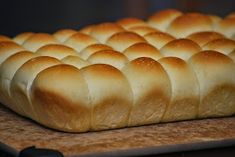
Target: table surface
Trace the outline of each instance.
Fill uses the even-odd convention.
[[[235,143],[235,117],[219,118],[186,121],[170,123],[165,123],[143,126],[96,132],[80,133],[77,134],[73,133],[65,133],[46,128],[36,123],[29,119],[20,116],[0,105],[0,141],[10,146],[19,151],[29,146],[33,146],[45,148],[56,149],[62,152],[66,156],[94,156],[94,154],[102,156],[106,155],[109,156],[119,156],[122,154],[147,154],[156,151],[165,152],[183,148],[188,149],[200,149],[206,147],[222,146],[228,144]]]

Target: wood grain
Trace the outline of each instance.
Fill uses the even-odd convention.
[[[62,152],[66,156],[76,155],[89,153],[93,153],[135,149],[181,144],[189,144],[207,141],[217,141],[229,139],[235,139],[235,117],[219,118],[187,121],[152,125],[128,128],[113,130],[94,132],[83,133],[77,134],[60,132],[46,128],[30,120],[20,116],[0,105],[0,141],[18,150],[20,150],[26,147],[34,145],[40,147],[56,149]]]

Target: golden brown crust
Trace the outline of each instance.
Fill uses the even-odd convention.
[[[148,57],[153,59],[156,60],[160,59],[163,56],[161,55],[159,50],[153,46],[147,43],[138,43],[136,44],[135,44],[129,47],[123,52],[127,57],[130,61],[135,59],[137,58],[144,57]]]
[[[98,43],[98,41],[90,36],[82,33],[77,33],[73,35],[64,42],[65,45],[71,47],[77,51],[79,53],[81,50],[90,45]]]
[[[36,33],[30,32],[25,32],[20,34],[19,34],[13,38],[13,42],[14,41],[19,44],[22,45],[28,38],[34,34]]]
[[[215,30],[225,35],[225,36],[230,37],[235,34],[235,18],[226,18],[222,20],[216,25]]]
[[[12,41],[11,38],[8,37],[4,35],[0,35],[0,42],[5,41]]]
[[[202,46],[213,40],[219,39],[221,38],[225,38],[225,36],[217,32],[212,32],[206,31],[208,32],[198,32],[191,34],[190,35],[185,38],[187,38],[195,42],[199,45]]]
[[[43,124],[59,130],[71,132],[80,132],[89,131],[90,127],[91,106],[90,105],[87,85],[80,72],[77,68],[69,65],[56,65],[48,68],[40,72],[35,79],[32,86],[32,100],[34,109],[39,118],[37,121]]]
[[[102,51],[98,51],[90,56],[87,60],[91,63],[94,64],[106,64],[111,65],[118,69],[122,69],[122,68],[128,61],[127,57],[123,54],[119,52],[112,50],[100,50]]]
[[[23,47],[11,41],[2,41],[4,42],[0,42],[0,66],[1,64],[1,63],[5,61],[5,59],[6,59],[12,55],[20,51],[26,50]]]
[[[188,13],[178,17],[174,20],[172,22],[167,29],[167,32],[176,37],[179,38],[185,37],[189,35],[190,34],[200,31],[212,31],[212,22],[210,18],[206,15],[198,13]]]
[[[126,29],[128,29],[132,27],[139,26],[147,26],[147,23],[141,19],[132,17],[128,17],[130,18],[124,18],[117,21],[116,23]]]
[[[134,126],[138,125],[158,123],[161,119],[170,100],[170,88],[171,88],[169,79],[165,71],[161,65],[156,61],[150,58],[142,57],[129,62],[122,70],[127,78],[131,86],[133,93],[133,105],[131,113],[129,119],[129,126]]]
[[[94,44],[92,45],[91,45],[83,49],[79,54],[80,54],[82,58],[86,60],[88,58],[90,58],[88,57],[96,52],[103,50],[111,50],[113,49],[109,46],[104,44]]]
[[[201,47],[196,43],[191,40],[187,39],[177,39],[168,43],[163,47],[160,50],[161,54],[166,57],[172,56],[174,57],[178,57],[184,60],[188,60],[191,56],[201,51]]]
[[[106,43],[107,39],[114,34],[116,34],[116,33],[124,31],[124,29],[120,26],[114,23],[110,23],[106,22],[107,23],[102,23],[97,25],[93,27],[90,33],[91,36],[95,38],[101,43]]]
[[[145,35],[144,37],[147,41],[149,43],[154,46],[158,49],[161,49],[164,45],[173,40],[175,40],[175,38],[169,34],[162,32],[157,32],[155,33],[150,33]]]
[[[166,29],[173,20],[179,16],[181,16],[183,13],[175,9],[164,9],[166,10],[159,11],[155,13],[148,18],[148,24],[162,31],[165,31]]]
[[[155,28],[147,26],[134,26],[136,27],[132,27],[128,29],[128,31],[136,33],[141,36],[143,36],[147,34],[152,33],[159,32],[159,30]]]
[[[227,55],[232,52],[235,48],[235,41],[233,40],[231,40],[226,38],[222,38],[220,39],[216,39],[211,41],[204,45],[203,44],[203,48],[202,46],[203,50],[212,50],[217,51],[219,52]]]
[[[76,33],[77,33],[77,31],[72,29],[62,29],[57,31],[52,35],[58,40],[58,41],[62,43],[68,39],[70,37]]]
[[[122,72],[115,68],[109,65],[103,64],[94,64],[81,69],[82,74],[87,82],[90,95],[91,105],[92,105],[91,128],[93,130],[101,130],[106,129],[119,128],[127,126],[127,123],[132,105],[132,92],[128,82]]]
[[[32,35],[24,41],[25,42],[21,45],[26,49],[34,52],[41,47],[48,44],[56,44],[57,42],[57,41],[52,35],[45,33],[36,33]]]
[[[106,44],[112,47],[114,50],[122,52],[127,48],[132,45],[136,43],[145,42],[147,41],[144,38],[137,34],[132,32],[121,32],[116,34],[115,34],[108,39]]]
[[[64,45],[56,44],[49,44],[47,45],[46,45],[38,49],[35,53],[41,56],[49,56],[59,59],[61,59],[67,56],[71,55],[75,55],[75,56],[79,54],[72,48]]]

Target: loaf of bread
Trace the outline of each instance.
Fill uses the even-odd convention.
[[[203,118],[231,116],[235,114],[235,19],[234,12],[223,18],[218,16],[199,13],[186,13],[173,9],[168,9],[155,13],[146,20],[135,18],[125,18],[112,22],[101,23],[87,26],[79,30],[67,29],[61,29],[52,34],[29,32],[22,33],[12,38],[0,34],[0,102],[4,105],[18,114],[24,116],[50,128],[67,132],[82,132],[103,130],[160,123],[161,122],[170,122]]]

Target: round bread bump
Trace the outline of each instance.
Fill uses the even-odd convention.
[[[17,35],[13,38],[13,41],[20,45],[21,45],[29,38],[36,33],[30,32],[23,32],[25,33],[21,33]]]
[[[142,57],[129,62],[122,70],[123,74],[124,73],[130,84],[133,92],[133,105],[129,119],[129,126],[134,126],[150,124],[156,123],[160,122],[170,100],[171,94],[171,88],[170,81],[166,72],[160,64],[156,61],[150,58]]]
[[[189,62],[190,66],[194,69],[199,83],[200,95],[199,114],[197,115],[201,118],[227,116],[233,115],[235,112],[235,72],[234,74],[235,69],[235,65],[233,61],[227,56],[221,53],[214,51],[202,51],[190,57]]]
[[[213,26],[214,29],[218,23],[222,20],[222,18],[216,15],[209,15],[207,16],[211,19]]]
[[[128,29],[132,27],[141,26],[148,26],[146,22],[141,19],[132,17],[128,17],[130,18],[125,18],[119,19],[116,23],[126,29]]]
[[[135,44],[131,46],[124,50],[124,52],[123,52],[126,57],[127,55],[127,57],[130,61],[135,59],[137,58],[144,57],[148,57],[153,59],[156,60],[160,59],[162,56],[159,51],[158,49],[151,45],[147,43],[139,43]]]
[[[229,56],[235,63],[235,50],[233,51],[230,53],[229,52]]]
[[[0,35],[0,42],[7,41],[12,41],[12,39],[4,35]]]
[[[178,38],[183,38],[191,34],[196,32],[207,31],[212,31],[213,27],[212,29],[213,24],[210,18],[206,15],[201,14],[197,13],[188,13],[178,17],[174,20],[172,22],[167,29],[167,32],[172,35]]]
[[[128,31],[133,32],[141,36],[143,36],[147,34],[152,33],[159,32],[159,30],[152,27],[146,26],[134,26],[136,27],[132,27],[128,29]]]
[[[225,38],[225,36],[217,32],[208,31],[206,32],[197,32],[190,35],[185,38],[187,38],[195,42],[199,45],[202,46],[211,41],[216,39]]]
[[[41,56],[48,56],[56,58],[60,60],[61,59],[67,56],[72,55],[78,56],[79,54],[73,49],[67,46],[58,44],[50,44],[46,45],[38,49],[35,53]]]
[[[202,47],[204,51],[205,50],[212,50],[217,51],[219,52],[227,55],[235,49],[235,41],[233,40],[232,40],[225,38],[221,38],[223,39],[219,39],[213,40],[209,42]]]
[[[24,48],[33,52],[34,52],[41,47],[48,44],[56,44],[57,42],[57,41],[52,35],[44,33],[35,33],[26,40],[25,41],[22,45]]]
[[[90,45],[98,43],[98,41],[90,36],[82,33],[77,33],[73,35],[64,42],[64,44],[75,49],[78,53],[79,52],[86,47]]]
[[[92,30],[96,25],[90,25],[86,26],[79,30],[78,32],[89,35],[90,34]]]
[[[235,35],[235,18],[226,18],[222,20],[216,25],[215,30],[216,31],[220,32],[221,33],[230,38],[234,33]]]
[[[119,52],[112,50],[103,50],[99,51],[91,55],[88,59],[89,62],[93,64],[98,64],[98,63],[102,64],[106,64],[111,65],[116,68],[120,70],[128,61],[127,57],[123,54]]]
[[[91,55],[98,51],[105,50],[112,50],[112,48],[110,46],[102,44],[95,44],[91,45],[83,49],[79,54],[80,54],[82,58],[86,60]]]
[[[61,61],[66,64],[72,65],[78,68],[79,69],[80,69],[86,66],[90,65],[90,63],[88,61],[84,60],[81,58],[77,56],[73,56],[71,55],[69,56],[68,56],[62,59]]]
[[[2,41],[4,42],[0,42],[0,65],[9,57],[14,54],[21,51],[26,50],[23,47],[13,42],[9,41]]]
[[[235,18],[235,12],[232,12],[228,14],[225,18]]]
[[[90,127],[91,109],[89,97],[89,93],[87,85],[79,70],[76,67],[68,65],[62,64],[49,67],[40,72],[36,77],[33,82],[31,92],[32,102],[32,106],[38,117],[40,117],[37,121],[49,127],[63,131],[70,132],[82,132],[89,131]]]
[[[30,95],[31,93],[31,86],[34,79],[38,73],[46,68],[47,68],[54,65],[60,64],[61,62],[55,58],[45,56],[41,56],[39,57],[33,58],[24,63],[16,72],[11,82],[10,92],[11,92],[12,99],[14,98],[16,104],[24,114],[24,116],[26,116],[35,120],[39,120],[37,119],[41,116],[40,115],[36,116],[33,106]]]
[[[173,40],[175,40],[175,38],[169,34],[162,32],[158,32],[154,33],[150,33],[145,35],[144,37],[147,41],[149,43],[158,49],[161,49],[164,45]]]
[[[191,40],[187,39],[177,39],[168,43],[163,47],[160,50],[161,54],[166,57],[168,57],[173,56],[171,57],[176,57],[180,58],[184,60],[188,60],[191,56],[201,51],[201,47],[196,43]]]
[[[5,105],[11,109],[19,114],[23,115],[23,111],[21,111],[19,107],[15,104],[14,99],[14,98],[12,99],[10,91],[10,85],[14,75],[21,65],[25,64],[24,63],[32,58],[36,57],[37,56],[33,53],[29,51],[21,51],[17,53],[12,55],[3,62],[0,67],[0,101]]]
[[[142,42],[146,42],[146,40],[144,38],[137,34],[132,32],[122,32],[115,34],[108,39],[106,44],[112,47],[114,50],[122,52],[127,48],[132,45],[138,43]]]
[[[125,29],[120,26],[114,23],[105,22],[107,23],[102,23],[95,26],[93,28],[90,33],[91,36],[95,38],[101,43],[106,43],[106,40],[114,34],[118,33],[119,32],[123,32],[124,30]]]
[[[183,13],[177,10],[173,9],[164,9],[166,10],[159,11],[155,13],[151,16],[149,17],[148,22],[149,25],[162,31],[166,31],[167,28],[172,21],[179,16],[181,16]]]
[[[131,108],[132,108],[132,103],[133,95],[129,84],[126,78],[122,73],[122,72],[112,66],[105,64],[95,64],[83,68],[80,70],[86,81],[87,82],[90,95],[91,104],[92,108],[91,119],[91,130],[102,130],[106,129],[119,128],[127,126],[127,124]]]
[[[68,38],[77,33],[77,31],[72,29],[63,29],[56,31],[53,35],[58,41],[62,43],[68,39]]]
[[[171,84],[171,100],[161,121],[163,122],[176,121],[182,120],[195,119],[197,116],[198,111],[198,107],[200,100],[199,95],[199,86],[196,75],[195,74],[193,70],[187,63],[187,62],[179,58],[175,57],[166,57],[159,60],[158,61],[163,67],[167,73],[169,77]]]

